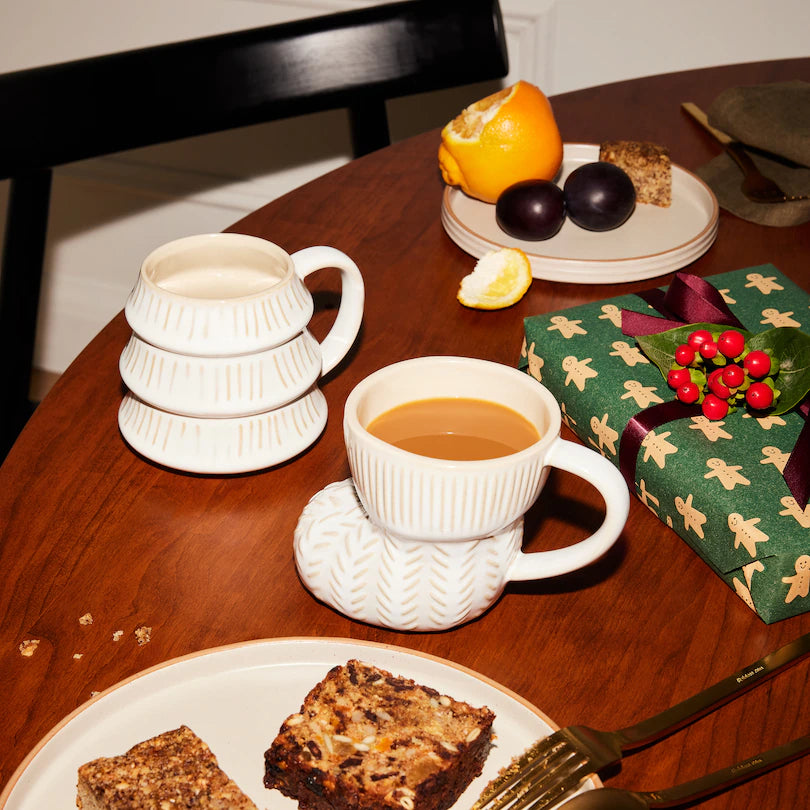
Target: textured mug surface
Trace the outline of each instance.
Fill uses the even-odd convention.
[[[142,401],[129,392],[124,397],[118,411],[119,430],[129,445],[143,456],[173,469],[202,474],[223,474],[240,473],[264,469],[287,461],[307,449],[318,439],[327,422],[327,406],[324,394],[313,385],[304,395],[283,406],[253,415],[230,418],[200,418],[181,415],[162,410]]]
[[[316,382],[322,371],[321,349],[315,338],[306,330],[280,346],[260,352],[230,357],[198,357],[170,352],[151,345],[133,333],[120,357],[119,368],[123,382],[138,398],[161,409],[184,415],[203,417],[230,417],[251,415],[279,407],[299,397]]]
[[[344,435],[352,477],[360,500],[374,524],[403,538],[440,541],[483,538],[498,533],[523,516],[539,495],[552,465],[587,479],[598,488],[606,502],[605,523],[590,537],[562,551],[552,566],[559,573],[577,568],[604,552],[619,536],[629,509],[629,492],[618,470],[598,453],[560,438],[561,412],[553,395],[534,379],[516,369],[489,361],[466,357],[436,356],[407,360],[382,368],[363,380],[349,393],[344,410]],[[454,461],[420,456],[395,447],[370,434],[365,427],[380,414],[406,402],[437,397],[465,397],[489,400],[517,411],[536,427],[541,439],[524,450],[501,457],[476,461]]]
[[[341,304],[334,324],[323,344],[323,355],[328,358],[334,352],[346,353],[356,337],[362,318],[364,291],[362,277],[355,263],[342,252],[330,247],[318,246],[304,249],[290,256],[279,246],[258,237],[229,233],[217,233],[185,237],[160,246],[146,257],[125,306],[126,319],[135,333],[145,341],[167,351],[190,355],[222,357],[262,351],[287,342],[305,328],[314,312],[312,297],[303,282],[305,276],[320,269],[335,266],[341,273]]]
[[[358,500],[352,481],[348,480],[331,484],[312,497],[300,517],[294,535],[294,551],[297,570],[303,583],[317,598],[353,619],[401,631],[435,631],[448,629],[474,619],[497,601],[510,577],[509,573],[516,558],[532,556],[521,553],[522,524],[520,520],[494,537],[465,541],[430,542],[405,540],[382,530],[367,518]]]

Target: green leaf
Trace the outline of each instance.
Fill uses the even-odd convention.
[[[775,380],[779,395],[773,409],[767,412],[771,415],[779,415],[789,411],[801,403],[810,390],[810,335],[791,327],[779,327],[755,334],[738,329],[744,336],[748,350],[758,349],[766,352],[780,364]],[[665,332],[637,337],[638,344],[649,360],[657,366],[665,378],[675,363],[675,350],[687,341],[690,334],[699,329],[705,329],[715,336],[727,328],[719,325],[702,323],[698,324],[687,324]],[[705,368],[710,369],[716,366],[707,360]]]
[[[777,384],[780,394],[775,407],[770,413],[774,415],[782,414],[797,406],[810,390],[810,336],[793,327],[778,327],[752,336],[748,342],[751,349],[763,350],[779,361],[779,372],[777,378]]]
[[[696,330],[704,329],[712,333],[722,332],[727,328],[713,324],[700,323],[698,324],[687,324],[661,333],[639,336],[636,339],[645,355],[661,370],[665,378],[674,361],[675,351],[677,347],[686,343],[690,334]],[[739,330],[748,342],[751,333]]]

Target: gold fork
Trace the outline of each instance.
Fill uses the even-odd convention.
[[[485,789],[471,810],[542,810],[553,806],[577,790],[582,781],[607,766],[620,760],[624,752],[653,742],[693,722],[732,700],[810,653],[810,632],[703,691],[655,716],[627,728],[611,732],[600,731],[581,725],[568,726],[538,741],[502,771]]]
[[[723,145],[727,153],[737,164],[744,174],[741,189],[744,195],[754,202],[761,203],[777,203],[797,201],[810,199],[810,195],[789,195],[772,179],[763,175],[757,167],[743,145],[724,132],[714,127],[710,124],[706,115],[698,106],[691,102],[684,102],[681,107],[689,114]]]

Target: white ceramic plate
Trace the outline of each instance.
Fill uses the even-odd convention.
[[[121,754],[136,743],[184,723],[208,743],[222,767],[261,809],[295,810],[297,803],[263,787],[263,755],[286,717],[297,710],[310,688],[334,666],[356,657],[473,704],[489,706],[496,714],[494,728],[497,738],[483,772],[458,802],[457,808],[470,807],[488,781],[515,755],[523,751],[532,741],[556,728],[545,715],[510,691],[476,673],[441,659],[391,646],[342,639],[286,638],[239,644],[198,653],[152,668],[107,690],[69,715],[38,744],[11,778],[0,797],[0,810],[75,810],[77,768],[95,757]],[[599,780],[588,780],[583,789],[597,787]]]
[[[515,239],[500,229],[495,220],[495,206],[471,198],[456,188],[446,187],[443,197],[441,217],[444,228],[453,241],[466,252],[477,258],[501,247],[519,247],[527,253],[531,262],[533,276],[539,279],[580,283],[615,283],[652,278],[682,268],[702,255],[712,244],[717,233],[719,208],[714,194],[701,179],[677,165],[672,165],[672,205],[666,208],[640,203],[627,222],[614,230],[602,232],[587,231],[566,220],[558,234],[547,240],[534,242]],[[579,165],[598,160],[599,146],[590,144],[566,144],[559,184]]]

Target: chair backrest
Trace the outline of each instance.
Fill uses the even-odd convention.
[[[0,178],[11,177],[27,169],[48,167],[128,149],[326,109],[357,108],[356,156],[387,144],[387,135],[364,136],[362,111],[383,106],[385,99],[502,77],[509,67],[498,0],[409,0],[238,32],[131,51],[0,75],[0,104],[6,123],[0,130]]]
[[[385,104],[386,99],[504,77],[509,69],[499,0],[409,0],[227,34],[52,65],[0,75],[0,109],[5,123],[0,128],[0,179],[11,179],[0,284],[0,343],[16,348],[6,362],[4,387],[0,394],[0,460],[5,455],[30,412],[28,398],[46,233],[52,168],[69,162],[326,109],[349,108],[355,157],[387,145],[390,139]]]

